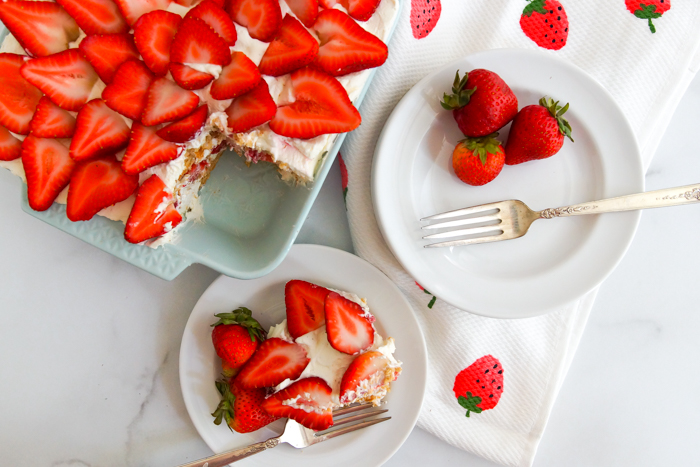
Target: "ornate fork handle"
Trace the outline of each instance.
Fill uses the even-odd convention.
[[[225,452],[215,456],[181,465],[180,467],[223,467],[237,461],[248,457],[268,449],[276,447],[279,443],[279,437],[273,438],[241,448],[234,450]]]
[[[588,202],[574,205],[555,208],[549,208],[538,212],[540,218],[551,219],[549,218],[604,213],[637,210],[695,203],[700,202],[700,184],[659,190]]]

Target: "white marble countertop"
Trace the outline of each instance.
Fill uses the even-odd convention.
[[[193,265],[172,282],[163,281],[45,224],[20,210],[20,180],[0,169],[0,311],[0,466],[89,466],[172,466],[212,454],[195,430],[185,410],[179,388],[178,359],[180,340],[188,315],[201,294],[219,274],[203,266]],[[699,465],[700,379],[695,366],[700,359],[700,293],[694,268],[700,261],[700,248],[693,247],[695,234],[700,231],[700,205],[644,212],[634,243],[621,264],[601,288],[577,354],[557,400],[535,461],[535,466],[618,466]],[[696,137],[700,120],[700,78],[695,79],[678,109],[647,174],[648,190],[700,182],[700,142]],[[337,161],[297,241],[351,250]],[[417,428],[387,466],[459,465],[482,466],[496,465],[452,447]]]

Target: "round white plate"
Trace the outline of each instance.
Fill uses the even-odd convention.
[[[391,250],[411,276],[439,299],[473,313],[496,318],[522,318],[549,312],[578,298],[602,282],[619,262],[631,242],[640,218],[640,212],[633,212],[541,220],[534,223],[526,236],[515,240],[457,247],[427,249],[419,219],[440,212],[509,199],[519,199],[537,210],[644,191],[642,165],[636,140],[627,120],[606,90],[579,68],[553,58],[545,52],[513,49],[499,49],[471,55],[448,65],[423,79],[402,98],[388,120],[376,147],[372,176],[372,192],[375,211],[381,231]],[[486,68],[499,74],[517,95],[519,108],[536,103],[544,94],[571,106],[566,115],[573,129],[574,144],[567,139],[559,153],[548,159],[505,167],[494,181],[479,188],[461,183],[451,167],[452,151],[462,136],[450,111],[441,108],[439,101],[444,92],[449,92],[457,69],[462,73],[477,68]],[[508,126],[500,132],[502,142],[507,138]]]
[[[254,280],[239,280],[222,276],[212,283],[196,304],[185,328],[180,351],[180,382],[185,405],[198,432],[211,449],[217,453],[262,441],[282,433],[283,423],[282,419],[254,433],[242,434],[232,432],[225,426],[215,426],[211,415],[220,400],[214,382],[220,374],[221,367],[211,342],[211,324],[216,320],[214,314],[245,306],[253,310],[253,315],[266,328],[285,319],[284,290],[286,282],[292,279],[302,279],[321,285],[353,292],[366,299],[376,319],[375,326],[380,335],[393,337],[397,343],[396,358],[403,362],[403,371],[385,400],[390,421],[336,438],[299,451],[286,444],[246,459],[244,465],[302,467],[380,466],[396,452],[411,432],[416,422],[424,396],[427,372],[427,352],[424,339],[410,305],[396,286],[380,271],[362,259],[344,251],[317,245],[294,245],[281,265],[268,275]]]

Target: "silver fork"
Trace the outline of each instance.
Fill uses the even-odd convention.
[[[303,448],[358,430],[389,420],[391,417],[367,420],[370,418],[388,411],[389,410],[374,410],[336,419],[336,417],[341,417],[373,407],[371,403],[366,403],[333,410],[334,425],[326,431],[316,432],[306,428],[290,419],[286,423],[283,433],[279,436],[241,448],[222,453],[179,466],[180,467],[221,467],[274,447],[281,443],[287,443],[296,448]]]
[[[421,221],[443,220],[458,217],[471,216],[462,219],[424,225],[421,229],[452,229],[447,231],[425,236],[424,239],[433,239],[472,236],[468,238],[425,245],[425,248],[443,247],[500,241],[517,238],[526,234],[530,226],[535,220],[562,217],[646,209],[696,203],[700,201],[700,184],[659,190],[594,201],[569,206],[533,211],[520,200],[508,200],[451,211],[423,218]],[[468,226],[460,229],[453,229],[461,226]]]

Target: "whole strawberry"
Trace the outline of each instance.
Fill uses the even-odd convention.
[[[448,110],[453,110],[453,115],[460,129],[465,136],[472,137],[479,137],[489,135],[500,129],[512,120],[518,111],[518,100],[508,85],[496,73],[482,69],[476,69],[466,74],[460,79],[458,70],[453,84],[451,96],[445,93],[441,103],[442,107]]]
[[[248,361],[265,337],[265,332],[257,321],[251,317],[252,312],[243,306],[230,313],[222,313],[214,315],[220,320],[213,324],[212,340],[216,353],[222,360],[222,365],[225,376],[229,377],[237,374],[241,366]]]
[[[625,0],[625,3],[628,10],[638,18],[647,20],[649,28],[652,33],[656,33],[656,29],[652,22],[652,20],[660,17],[671,8],[671,4],[670,0]]]
[[[280,418],[269,414],[260,406],[267,396],[267,389],[244,389],[233,380],[228,381],[219,381],[215,382],[218,391],[221,396],[221,400],[215,411],[211,415],[215,418],[214,423],[219,426],[224,419],[230,429],[240,433],[254,432]]]
[[[528,4],[524,9],[520,19],[520,26],[525,35],[535,42],[538,46],[552,50],[558,50],[565,46],[567,41],[569,25],[567,15],[565,10],[559,1],[555,0],[528,0]]]
[[[464,182],[470,185],[477,186],[483,185],[493,180],[502,170],[506,156],[503,148],[500,142],[494,138],[499,134],[495,133],[488,136],[477,138],[467,138],[459,142],[453,151],[452,164],[456,175]]]
[[[505,147],[506,153],[505,164],[514,165],[529,161],[551,157],[561,149],[565,136],[574,141],[571,135],[571,127],[563,115],[570,108],[568,103],[562,108],[558,103],[547,97],[542,97],[537,105],[530,105],[523,108],[516,116],[511,127],[509,136]]]
[[[503,392],[503,368],[498,360],[489,354],[478,359],[456,376],[453,390],[460,406],[467,409],[466,417],[470,417],[470,413],[477,413],[494,408],[497,404]]]

